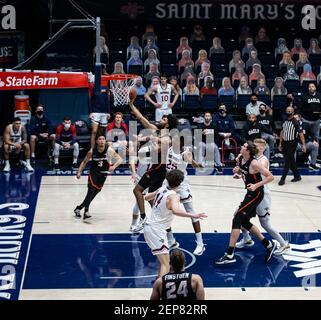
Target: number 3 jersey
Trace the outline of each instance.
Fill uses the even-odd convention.
[[[183,273],[168,273],[162,277],[162,300],[195,300],[197,295],[193,292],[192,283],[192,273],[181,272]]]
[[[152,226],[160,228],[165,230],[171,227],[172,222],[174,217],[172,211],[167,208],[166,204],[167,198],[171,195],[175,194],[175,191],[171,190],[166,186],[162,186],[159,190],[155,197],[150,217],[148,217],[146,223]]]
[[[100,153],[96,145],[93,149],[92,160],[90,170],[91,175],[92,174],[99,175],[103,175],[107,176],[109,169],[110,166],[108,152],[108,146],[106,145],[103,151],[101,152]]]

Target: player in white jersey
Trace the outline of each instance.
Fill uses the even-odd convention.
[[[177,189],[184,180],[184,174],[182,171],[175,169],[167,173],[166,178],[168,186],[163,186],[156,191],[148,194],[144,197],[147,201],[154,200],[154,201],[151,213],[144,225],[144,235],[146,242],[152,251],[153,255],[157,255],[160,265],[158,276],[162,276],[169,272],[170,268],[169,261],[169,247],[166,230],[170,228],[174,217],[173,215],[192,218],[207,218],[207,214],[201,213],[198,214],[187,212],[180,205],[180,197],[176,192]]]
[[[266,185],[264,185],[264,197],[261,202],[258,206],[256,210],[261,226],[265,229],[272,238],[278,241],[280,245],[278,249],[274,253],[275,255],[279,255],[283,254],[286,250],[290,248],[289,244],[271,224],[270,220],[271,204],[271,199],[269,187]],[[266,147],[266,141],[263,139],[255,139],[254,142],[258,150],[256,158],[260,164],[269,170],[269,161],[267,157],[263,154]],[[254,243],[248,231],[242,229],[243,237],[240,241],[236,243],[236,248],[252,247]]]
[[[32,172],[34,171],[30,163],[30,147],[27,141],[27,132],[25,127],[22,123],[20,117],[15,117],[13,123],[8,125],[5,130],[4,135],[4,144],[3,148],[4,150],[4,154],[5,166],[3,170],[4,172],[8,172],[11,170],[10,165],[9,158],[10,152],[15,152],[18,156],[20,153],[23,149],[26,159],[26,163],[25,167],[27,171]]]
[[[163,114],[164,115],[172,114],[172,109],[176,102],[179,96],[179,92],[170,84],[167,83],[167,78],[163,73],[160,77],[161,84],[154,86],[145,94],[145,98],[152,104],[155,106],[155,121],[159,122],[162,118]],[[154,94],[157,102],[153,101],[150,96]],[[175,95],[172,103],[171,99],[172,91]]]
[[[193,154],[189,149],[184,147],[184,140],[182,136],[180,139],[173,137],[172,142],[172,146],[168,150],[166,160],[166,166],[167,172],[172,171],[170,170],[178,169],[184,173],[184,179],[180,186],[178,187],[176,191],[180,198],[181,203],[183,204],[186,211],[194,213],[190,184],[188,178],[187,171],[187,167],[190,163],[195,169],[200,167],[197,162],[193,158]],[[199,219],[192,218],[192,222],[196,238],[197,245],[193,253],[196,255],[202,255],[205,250],[205,246],[203,242],[201,230],[200,223]],[[170,247],[178,247],[179,245],[176,241],[173,235],[172,230],[168,230],[168,238]],[[175,152],[175,150],[179,150],[179,153]]]
[[[134,141],[130,141],[129,146],[130,160],[130,164],[132,175],[132,180],[135,185],[139,182],[142,177],[149,168],[152,160],[150,155],[152,142],[150,140],[152,139],[148,136],[138,135]],[[135,227],[139,224],[139,209],[137,201],[133,207],[132,212],[132,222],[130,228],[130,232],[134,232]],[[143,143],[146,143],[138,149],[138,157],[134,156],[136,148],[139,145]],[[134,145],[136,143],[136,147]],[[137,163],[137,168],[136,166]]]

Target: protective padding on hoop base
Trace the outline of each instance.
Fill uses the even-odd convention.
[[[106,76],[107,80],[109,80],[110,84],[110,89],[113,94],[114,98],[114,105],[116,106],[120,106],[128,104],[130,97],[129,99],[129,94],[131,89],[135,84],[138,76],[130,74],[112,74],[114,75]]]

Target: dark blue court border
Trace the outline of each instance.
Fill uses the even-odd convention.
[[[121,288],[151,288],[158,268],[157,258],[152,255],[142,235],[137,238],[132,238],[130,234],[78,234],[74,235],[60,234],[58,235],[33,235],[29,257],[23,289]],[[230,287],[236,288],[257,287],[305,287],[309,282],[316,286],[321,286],[321,278],[320,274],[298,279],[293,272],[299,269],[290,266],[299,262],[287,261],[280,257],[273,257],[269,263],[264,262],[264,248],[257,241],[253,247],[243,250],[236,251],[237,263],[223,266],[214,266],[213,261],[224,253],[230,235],[226,233],[207,233],[203,235],[206,246],[206,250],[202,256],[196,257],[194,265],[192,253],[195,247],[195,239],[193,233],[178,233],[176,238],[186,252],[187,264],[192,264],[187,271],[200,274],[203,278],[205,287],[213,288]],[[312,240],[321,239],[321,233],[287,233],[283,236],[292,243],[299,244],[305,244]]]

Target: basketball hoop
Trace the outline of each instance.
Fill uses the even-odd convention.
[[[110,81],[110,89],[113,94],[114,98],[114,105],[117,106],[127,105],[130,99],[129,96],[131,88],[135,85],[137,77],[139,76],[132,74],[115,74],[106,76],[104,78]]]

